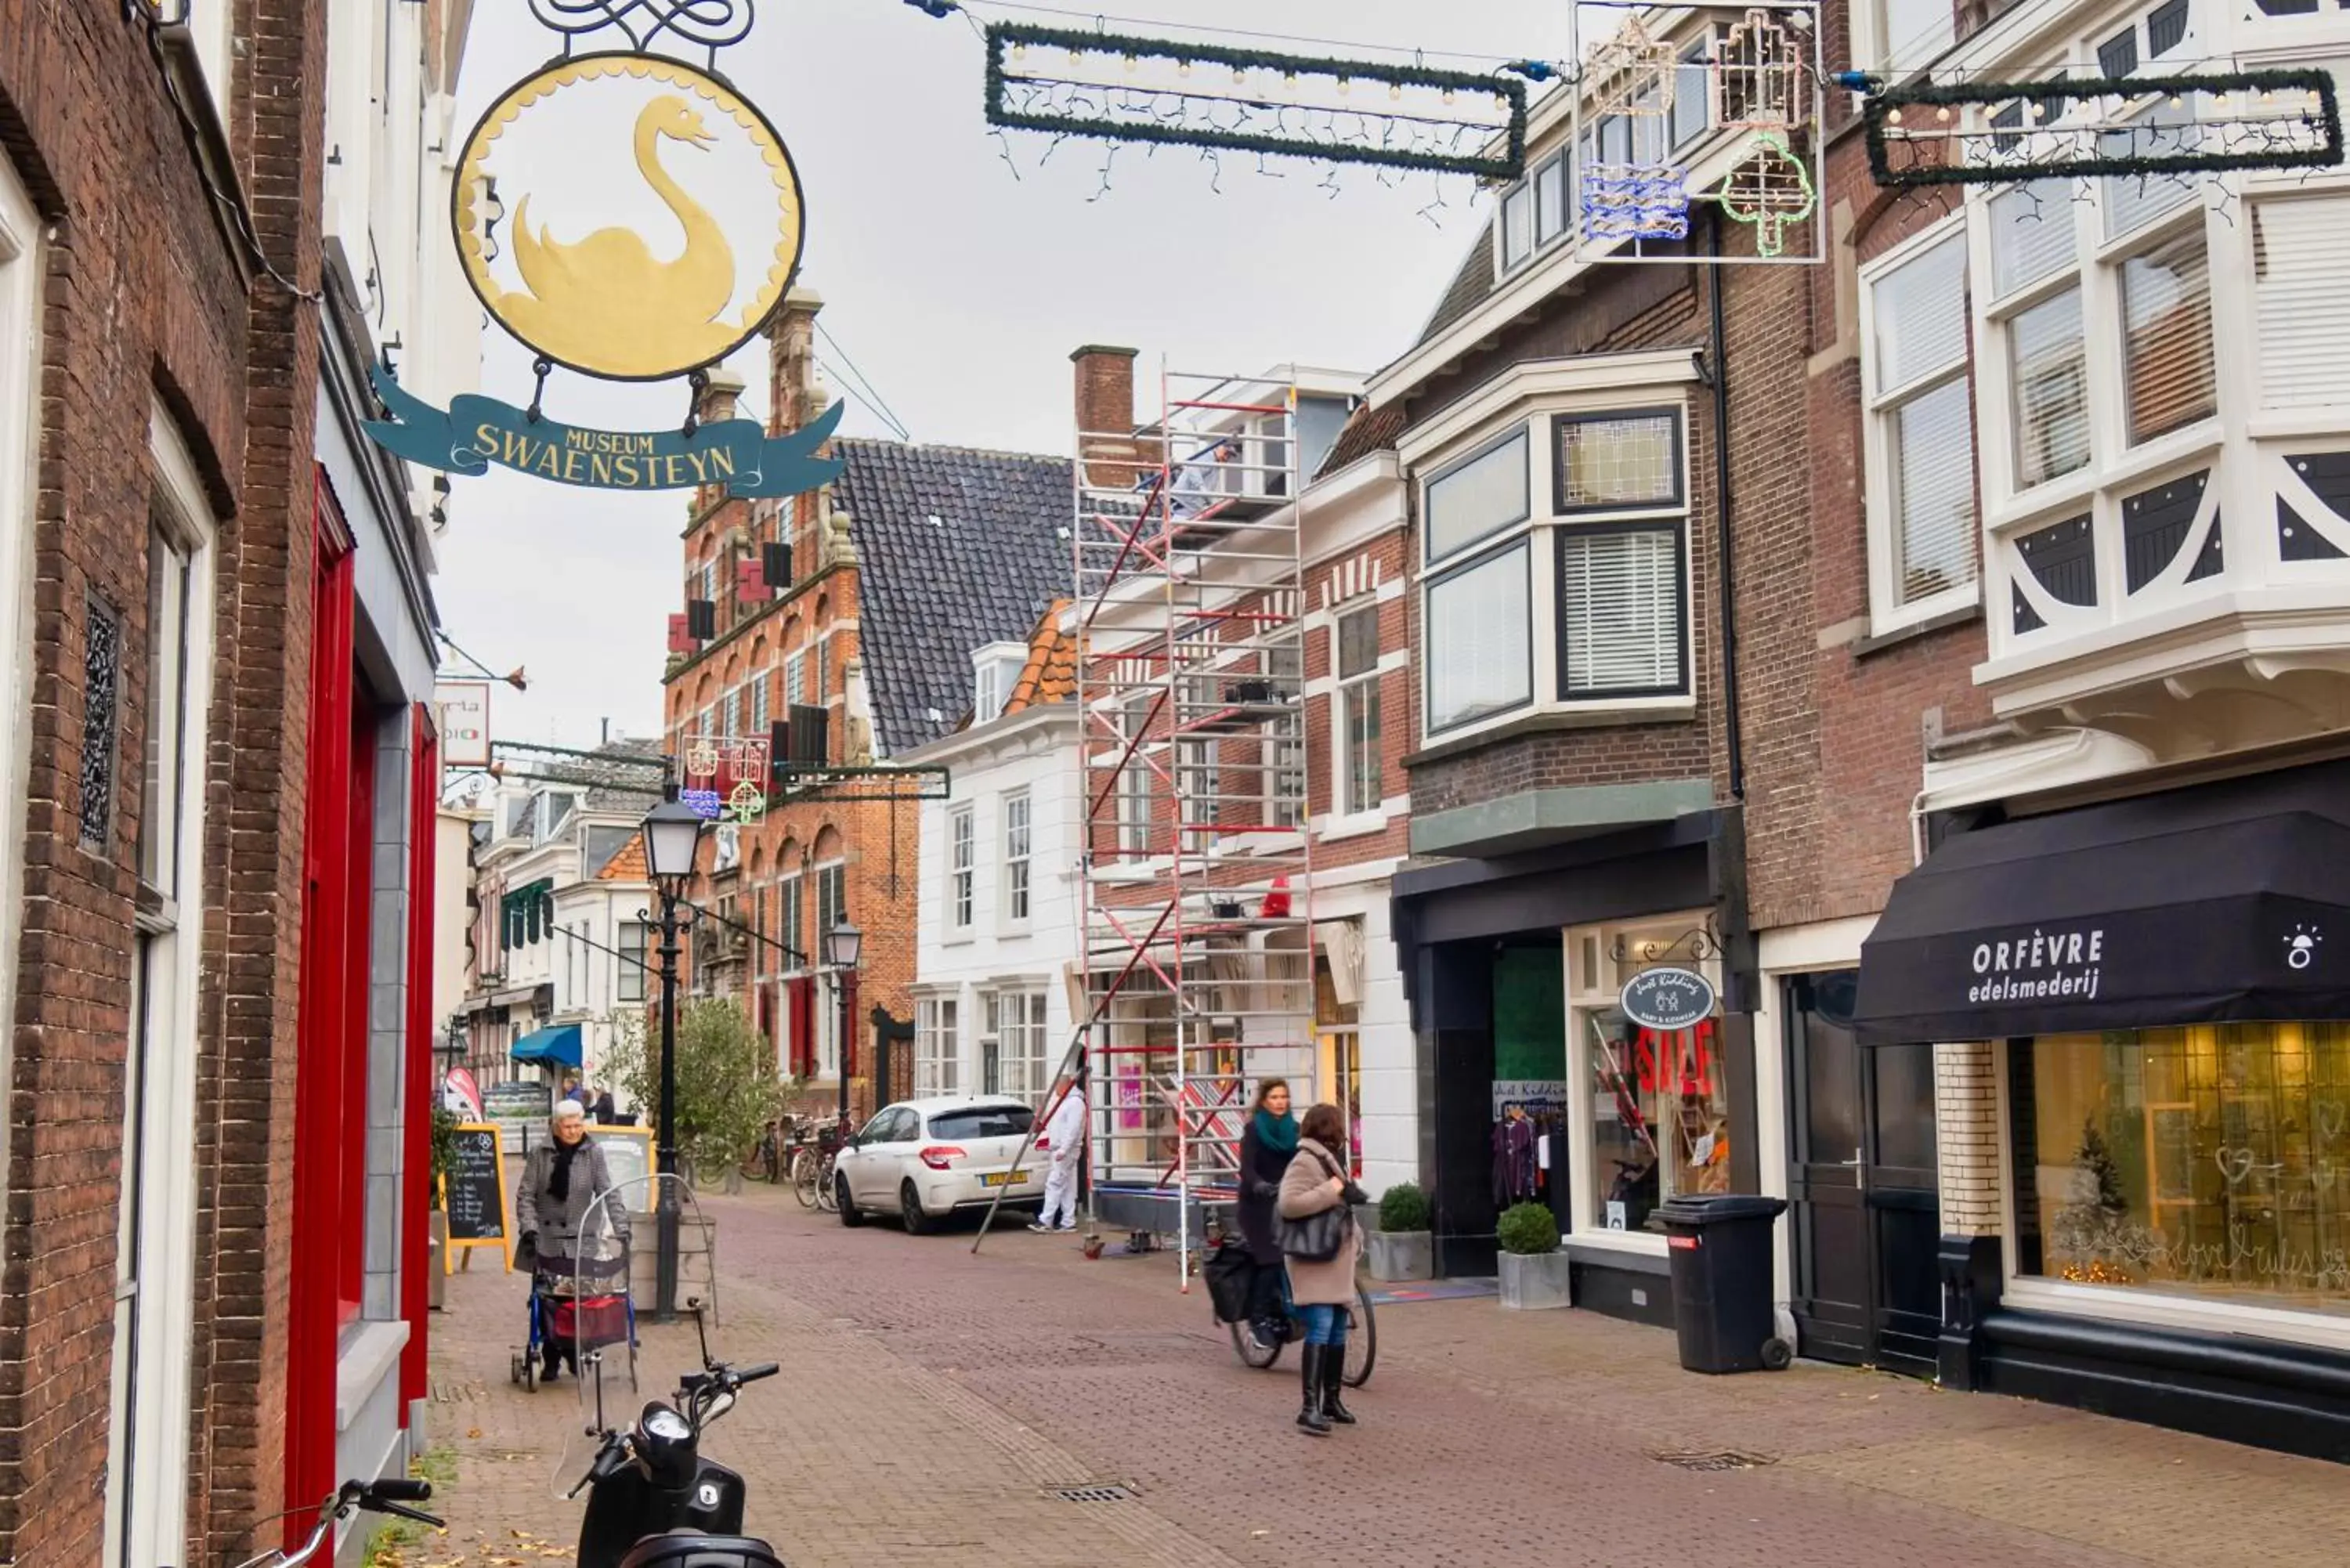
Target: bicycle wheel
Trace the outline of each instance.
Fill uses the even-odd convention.
[[[795,1195],[804,1208],[816,1209],[819,1204],[818,1162],[813,1150],[804,1148],[795,1153],[792,1166],[792,1180]]]
[[[1270,1369],[1281,1357],[1284,1341],[1277,1341],[1268,1346],[1260,1343],[1245,1322],[1236,1322],[1228,1325],[1236,1356],[1246,1366],[1257,1369]]]
[[[1355,1322],[1346,1340],[1346,1359],[1341,1379],[1348,1387],[1360,1387],[1368,1380],[1376,1362],[1378,1345],[1375,1316],[1367,1291],[1358,1283],[1356,1294]]]
[[[816,1207],[823,1212],[830,1213],[837,1211],[837,1189],[833,1180],[834,1164],[830,1158],[826,1158],[817,1168],[817,1184]]]

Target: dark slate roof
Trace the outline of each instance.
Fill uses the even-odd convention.
[[[881,755],[893,757],[951,732],[972,708],[974,651],[992,641],[1027,642],[1042,614],[1072,583],[1072,466],[1066,459],[844,437],[833,444],[847,464],[835,487],[836,503],[852,514],[850,531],[860,570],[859,639]]]
[[[1492,269],[1492,247],[1489,227],[1482,227],[1471,246],[1461,266],[1422,329],[1414,346],[1427,342],[1467,315],[1492,292],[1495,281]]]

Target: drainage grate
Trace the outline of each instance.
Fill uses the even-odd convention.
[[[1769,1457],[1732,1451],[1710,1452],[1693,1451],[1664,1451],[1651,1456],[1661,1462],[1691,1471],[1718,1472],[1749,1469],[1766,1466],[1773,1462]]]
[[[1050,1495],[1060,1501],[1083,1503],[1124,1501],[1133,1500],[1136,1494],[1125,1486],[1111,1484],[1059,1488],[1053,1490]]]

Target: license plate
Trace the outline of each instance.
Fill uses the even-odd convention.
[[[1024,1170],[983,1174],[981,1179],[983,1187],[991,1188],[999,1187],[1024,1181],[1027,1179],[1028,1173]]]

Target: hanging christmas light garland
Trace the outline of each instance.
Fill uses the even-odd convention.
[[[1879,184],[1892,189],[1959,184],[2008,184],[2047,179],[2185,176],[2236,171],[2332,168],[2343,163],[2345,145],[2337,92],[2330,71],[2303,68],[2154,76],[2077,78],[2033,82],[1979,81],[1884,87],[1864,73],[1843,73],[1838,83],[1866,94],[1863,110],[1871,172]],[[2185,119],[2055,123],[2075,104],[2163,99],[2189,111]],[[1970,119],[1968,109],[1990,110],[2005,119]]]
[[[985,112],[991,127],[1119,142],[1228,151],[1499,180],[1515,179],[1524,169],[1527,89],[1522,79],[1401,63],[1324,57],[1135,36],[998,22],[986,26]],[[1173,67],[1177,82],[1086,80],[1081,68],[1094,61],[1128,75]],[[1031,49],[1066,52],[1070,71],[1028,69],[1023,57]],[[1201,67],[1232,71],[1230,89],[1211,91],[1187,80]],[[1357,85],[1388,90],[1388,107],[1350,99]],[[1290,95],[1324,88],[1347,103],[1294,101]],[[1483,119],[1461,111],[1462,97],[1500,111]],[[1253,88],[1253,79],[1280,83],[1278,98]]]

